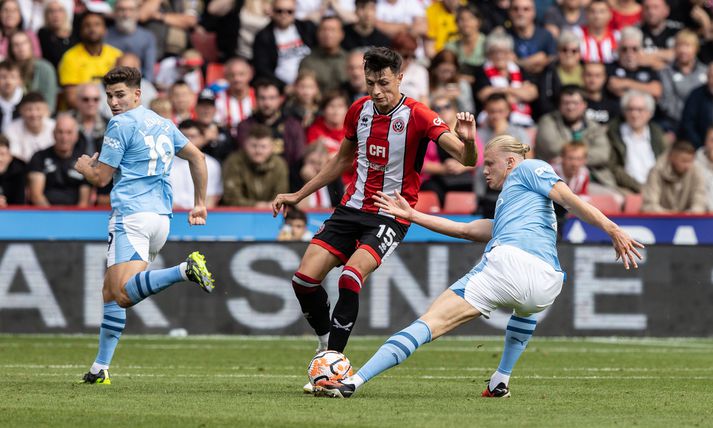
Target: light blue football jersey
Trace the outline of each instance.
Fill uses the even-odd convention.
[[[150,212],[166,215],[172,215],[172,190],[169,178],[174,156],[188,143],[188,139],[180,132],[172,122],[143,107],[143,105],[115,116],[109,122],[105,133],[99,161],[116,168],[113,178],[113,188],[111,192],[111,201],[112,209],[115,214],[127,215],[139,212]]]
[[[557,223],[553,203],[548,196],[553,186],[562,179],[557,175],[549,164],[540,160],[523,160],[509,175],[505,181],[497,202],[494,221],[492,238],[486,247],[486,253],[493,247],[499,245],[512,245],[538,257],[550,264],[557,270],[561,271],[556,246]]]

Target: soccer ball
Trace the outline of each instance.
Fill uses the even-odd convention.
[[[307,372],[311,385],[315,385],[318,380],[340,380],[352,376],[353,373],[351,363],[345,355],[336,351],[328,350],[317,353],[310,363]]]

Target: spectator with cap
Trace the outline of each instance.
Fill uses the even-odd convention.
[[[253,46],[253,62],[256,76],[262,78],[275,79],[283,85],[291,86],[298,74],[299,63],[310,53],[315,43],[315,36],[316,30],[314,24],[310,21],[295,20],[296,0],[275,0],[273,4],[271,22],[256,34]]]
[[[22,99],[24,93],[18,64],[5,60],[0,63],[0,132],[4,132],[10,123],[19,116],[19,112],[17,108]]]
[[[256,104],[254,89],[249,85],[254,76],[253,69],[247,60],[239,57],[235,57],[228,60],[225,65],[224,72],[224,77],[228,84],[227,89],[216,94],[216,117],[220,125],[230,130],[235,137],[238,124],[252,114]]]
[[[316,35],[317,43],[310,53],[310,54],[303,58],[299,66],[299,71],[310,70],[316,74],[318,84],[321,92],[325,92],[337,88],[346,80],[343,72],[345,68],[346,60],[346,53],[341,47],[341,43],[344,37],[344,34],[341,21],[337,17],[333,16],[323,18],[319,24]]]
[[[139,7],[138,0],[117,0],[114,5],[114,24],[107,30],[106,42],[126,53],[132,53],[138,56],[142,65],[140,69],[142,73],[142,77],[150,81],[154,81],[154,65],[157,60],[156,50],[157,42],[153,33],[139,25],[138,21],[139,11]]]
[[[148,29],[153,33],[157,42],[156,48],[156,58],[162,58],[166,56],[179,55],[190,46],[188,35],[198,25],[203,9],[204,2],[200,0],[189,1],[181,0],[145,0],[140,3],[138,19]]]
[[[8,50],[8,59],[18,65],[21,75],[25,92],[38,92],[44,95],[50,109],[51,114],[55,111],[59,89],[58,87],[56,71],[50,63],[42,58],[34,57],[31,48],[31,40],[26,32],[17,32],[10,37],[10,42]]]
[[[41,48],[42,53],[42,57],[51,63],[55,69],[58,67],[61,58],[66,51],[77,43],[78,39],[72,30],[72,16],[71,12],[75,2],[71,2],[72,9],[68,9],[63,2],[56,0],[50,0],[44,3],[44,26],[38,30],[37,34]],[[38,4],[36,1],[31,3]]]
[[[53,145],[53,138],[52,134],[55,126],[55,120],[50,118],[48,106],[44,98],[41,94],[34,92],[30,92],[24,96],[18,106],[20,117],[12,121],[6,128],[4,132],[10,142],[10,148],[13,156],[25,162],[29,162],[32,156],[37,152]]]
[[[88,207],[91,188],[84,176],[73,168],[76,161],[83,153],[82,149],[78,146],[79,134],[76,120],[68,113],[63,113],[58,116],[53,132],[54,145],[38,152],[33,155],[28,167],[29,192],[31,204],[39,206],[62,205],[76,205],[80,207]]]
[[[679,136],[692,143],[696,148],[700,148],[703,144],[707,129],[713,122],[713,62],[708,65],[707,74],[707,82],[693,90],[689,95],[685,102],[679,132]]]
[[[203,152],[211,156],[221,163],[225,160],[230,153],[235,150],[236,144],[231,135],[228,129],[215,120],[216,114],[216,97],[214,93],[211,89],[205,88],[199,95],[196,103],[195,112],[195,120],[204,127],[204,134],[206,142],[202,149]]]
[[[341,45],[344,50],[348,52],[358,48],[364,48],[372,46],[379,47],[388,47],[390,44],[390,39],[382,32],[376,28],[376,0],[355,0],[355,8],[356,22],[344,26],[344,38]]]
[[[9,141],[4,135],[0,134],[0,209],[10,205],[20,205],[25,204],[26,184],[26,167],[25,163],[13,157],[10,152]]]
[[[707,211],[707,201],[705,177],[702,170],[695,162],[695,148],[688,142],[680,140],[674,143],[666,155],[661,156],[649,173],[643,189],[643,199],[642,212],[657,213],[682,213],[701,214]]]
[[[271,146],[276,154],[280,155],[287,161],[288,165],[293,165],[300,159],[305,143],[305,137],[304,130],[299,120],[293,117],[283,114],[284,93],[278,82],[267,80],[259,80],[255,83],[256,109],[250,117],[242,121],[238,126],[236,141],[239,147],[243,147],[253,126],[258,124],[267,126],[271,130],[273,142]]]
[[[88,12],[80,18],[79,26],[80,30],[80,41],[63,55],[58,68],[59,82],[63,88],[66,102],[73,109],[76,105],[76,86],[83,83],[100,82],[102,77],[113,68],[117,59],[123,54],[120,50],[104,42],[106,31],[105,19],[103,15],[92,12]]]

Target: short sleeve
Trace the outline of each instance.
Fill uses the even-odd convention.
[[[172,134],[172,139],[174,147],[174,153],[177,154],[187,145],[189,141],[185,135],[179,131],[175,125],[171,124]]]
[[[557,182],[562,180],[555,172],[551,166],[545,162],[539,161],[524,161],[519,167],[522,183],[531,190],[548,198],[553,187]]]
[[[450,128],[448,126],[438,115],[438,114],[428,108],[424,105],[419,104],[414,110],[414,123],[416,126],[417,130],[430,140],[437,142],[439,137],[444,133],[450,132]]]
[[[557,44],[552,34],[548,31],[543,29],[544,45],[546,52],[549,56],[553,56],[557,54]]]
[[[114,168],[118,168],[126,150],[127,141],[125,137],[124,127],[120,125],[120,123],[115,120],[111,120],[108,125],[104,137],[99,161]]]
[[[352,141],[357,141],[357,124],[359,116],[364,104],[365,99],[362,99],[353,103],[348,110],[344,122],[345,134],[345,138],[346,138]]]

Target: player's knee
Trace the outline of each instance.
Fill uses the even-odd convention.
[[[128,308],[132,306],[134,304],[128,296],[122,293],[114,299],[118,305],[122,308]]]

